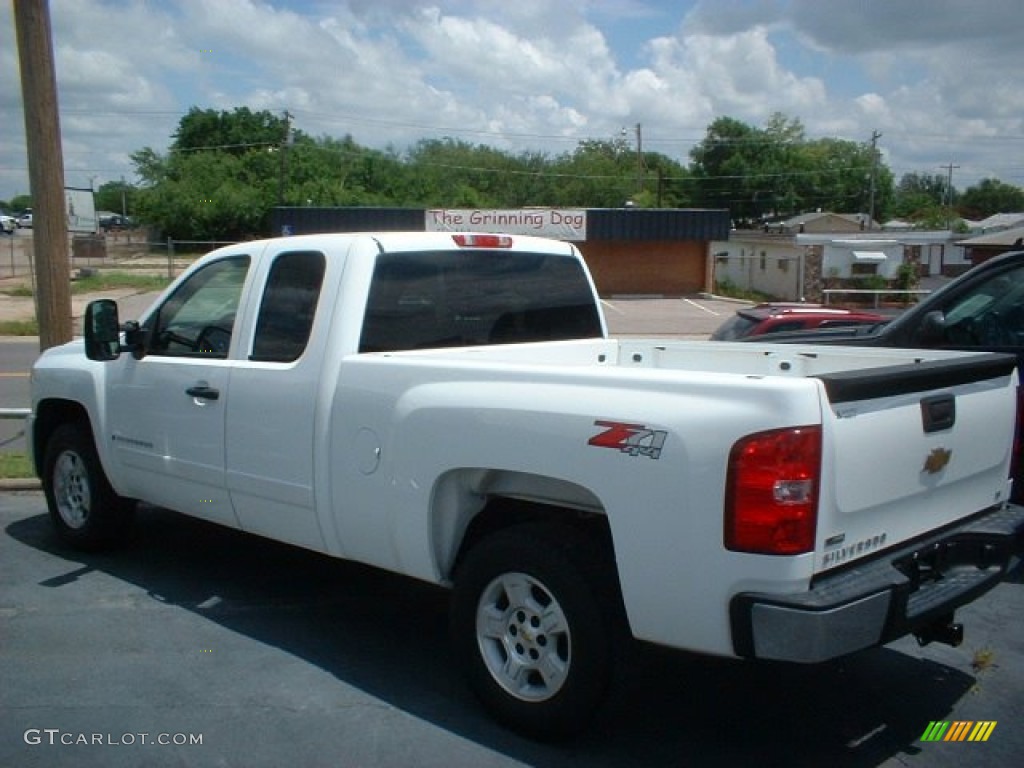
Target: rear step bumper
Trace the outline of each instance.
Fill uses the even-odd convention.
[[[1009,505],[907,547],[891,551],[816,580],[809,591],[795,594],[738,593],[730,606],[734,651],[741,657],[808,663],[819,662],[885,643],[912,632],[924,641],[957,636],[943,629],[952,625],[952,611],[994,588],[1015,565],[1024,549],[1024,506]]]

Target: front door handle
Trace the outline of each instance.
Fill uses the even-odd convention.
[[[205,385],[196,385],[185,390],[188,395],[192,397],[197,398],[214,401],[219,399],[219,390]]]

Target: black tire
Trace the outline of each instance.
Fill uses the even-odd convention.
[[[547,740],[573,736],[585,727],[606,695],[616,654],[619,629],[614,608],[618,602],[608,587],[610,574],[601,570],[614,567],[589,537],[566,526],[543,524],[522,525],[495,533],[473,546],[457,569],[450,624],[455,648],[473,691],[495,719],[514,730],[532,738]]]
[[[41,479],[51,519],[60,538],[77,549],[92,551],[116,545],[124,539],[133,518],[134,503],[117,495],[112,488],[100,464],[90,429],[80,421],[60,425],[50,437],[46,445]]]

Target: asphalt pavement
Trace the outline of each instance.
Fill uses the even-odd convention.
[[[494,725],[477,706],[458,676],[446,634],[447,595],[433,587],[155,509],[143,508],[130,546],[117,553],[85,555],[68,550],[53,538],[40,492],[0,492],[0,766],[483,766],[654,766],[703,765],[870,766],[1016,766],[1024,752],[1024,580],[1020,572],[957,615],[967,628],[962,647],[919,646],[910,638],[832,663],[810,667],[743,663],[638,646],[591,730],[570,744],[547,745],[526,741]],[[613,335],[704,338],[737,308],[734,302],[698,296],[681,299],[611,299],[604,304]],[[922,742],[931,722],[995,722],[987,742]],[[26,341],[0,340],[0,368],[16,374],[35,358]],[[0,391],[0,407],[24,406],[15,376]],[[124,318],[135,317],[153,296],[121,297]]]
[[[919,646],[910,639],[818,666],[746,663],[637,646],[591,729],[574,741],[556,745],[531,742],[498,727],[483,714],[458,675],[446,631],[447,594],[431,586],[152,508],[141,509],[133,537],[124,550],[88,556],[69,550],[54,539],[40,493],[0,493],[0,765],[21,767],[158,766],[382,766],[608,768],[615,766],[920,766],[924,768],[1018,766],[1024,751],[1024,586],[1020,573],[957,615],[967,628],[962,647]],[[986,742],[922,742],[932,722],[995,722]]]

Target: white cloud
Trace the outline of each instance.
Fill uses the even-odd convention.
[[[989,175],[1024,186],[1024,165],[1015,161],[1024,143],[1024,92],[1017,81],[1019,0],[990,0],[984,3],[933,0],[924,14],[917,0],[867,0],[863,3],[817,0],[757,0],[664,4],[648,0],[518,0],[514,4],[481,0],[193,0],[61,0],[52,7],[68,184],[131,176],[128,154],[147,145],[164,150],[182,115],[190,108],[292,110],[299,128],[314,135],[352,135],[357,142],[376,147],[450,135],[511,150],[571,151],[580,138],[607,139],[642,122],[645,147],[686,162],[688,150],[716,117],[727,116],[759,126],[775,111],[800,120],[810,134],[866,142],[874,129],[883,133],[881,146],[896,172],[932,172],[940,162],[960,164],[958,187]],[[0,91],[0,112],[14,129],[0,136],[0,198],[27,190],[19,88]],[[11,10],[0,21],[0,72],[13,87],[19,83]]]

